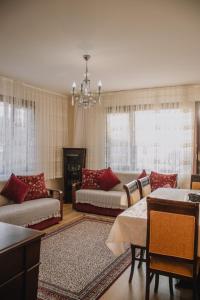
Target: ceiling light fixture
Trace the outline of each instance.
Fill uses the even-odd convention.
[[[98,91],[96,92],[92,92],[90,88],[90,82],[88,70],[88,60],[89,60],[91,56],[87,54],[88,55],[83,55],[83,57],[86,63],[86,70],[84,76],[84,78],[81,84],[80,91],[78,92],[76,92],[76,84],[77,83],[73,82],[72,89],[72,105],[76,104],[85,108],[88,108],[96,104],[96,103],[100,103],[101,92],[102,84],[100,80],[98,83]]]

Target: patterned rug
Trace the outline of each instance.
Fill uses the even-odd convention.
[[[38,300],[94,300],[99,298],[131,263],[130,248],[122,256],[115,257],[107,247],[105,243],[112,225],[112,221],[106,221],[85,217],[69,225],[66,225],[54,232],[49,234],[42,240],[41,249],[41,262],[39,278]]]

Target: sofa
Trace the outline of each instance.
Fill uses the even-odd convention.
[[[48,198],[43,198],[26,201],[20,204],[17,204],[14,202],[1,195],[0,196],[0,222],[3,222],[30,228],[37,229],[41,230],[58,223],[63,217],[63,198],[62,191],[58,190],[51,189],[47,189],[48,191]],[[5,184],[5,182],[0,182],[0,191]]]
[[[107,191],[101,190],[85,189],[81,189],[81,184],[77,183],[73,184],[72,189],[73,208],[79,211],[90,213],[105,215],[110,216],[116,216],[123,211],[128,207],[128,202],[126,193],[122,185],[129,183],[135,179],[140,175],[137,173],[133,173],[115,172],[114,174],[119,178],[120,182],[119,184],[115,186],[112,190]]]

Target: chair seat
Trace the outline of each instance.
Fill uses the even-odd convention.
[[[150,268],[154,270],[157,270],[165,272],[170,273],[177,275],[180,275],[193,278],[192,277],[193,275],[193,270],[192,265],[187,263],[177,262],[173,260],[169,261],[171,260],[168,258],[157,258],[151,257],[150,264]]]

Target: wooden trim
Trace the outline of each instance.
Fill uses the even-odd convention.
[[[81,187],[82,183],[80,182],[75,182],[77,183],[73,183],[72,186],[72,208],[75,209],[76,207],[76,191],[80,189],[81,189]]]

